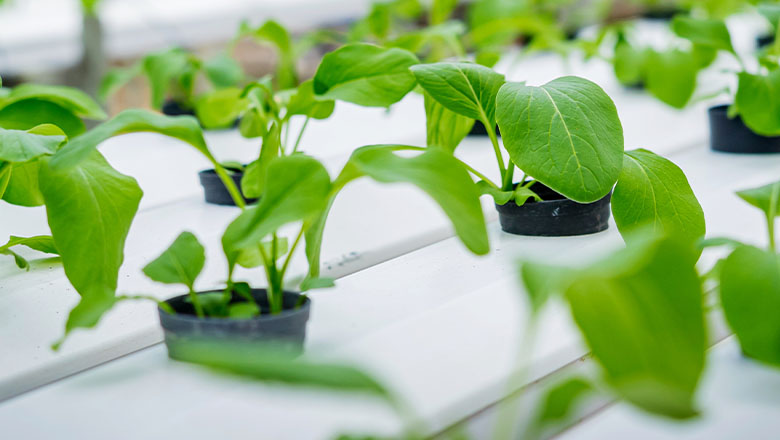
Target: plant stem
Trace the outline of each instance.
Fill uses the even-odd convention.
[[[507,173],[503,158],[495,131],[495,125],[492,125],[486,122],[486,119],[480,121],[486,126],[486,130],[490,139],[498,162],[502,183],[502,188],[505,189],[506,185],[502,182],[505,182]]]
[[[469,165],[464,162],[462,162],[465,167],[466,167],[468,171],[489,185],[497,189],[501,189],[498,186],[484,175]]]
[[[268,285],[266,295],[269,303],[269,307],[272,311],[273,293],[273,286],[274,284],[272,271],[270,266],[273,264],[275,270],[275,263],[270,261],[267,254],[261,245],[259,248],[260,255],[263,260],[263,264],[266,274],[267,283]],[[261,309],[260,304],[256,305]]]
[[[147,300],[155,302],[161,309],[167,313],[172,314],[172,315],[177,313],[174,310],[167,302],[163,301],[151,296],[145,295],[121,295],[116,297],[118,301],[125,300]]]
[[[232,178],[227,173],[225,170],[218,162],[214,161],[213,164],[215,168],[215,171],[223,183],[230,194],[234,202],[237,206],[243,210],[246,206],[243,197],[241,193],[236,186]]]
[[[776,253],[775,236],[775,219],[778,210],[777,201],[780,196],[780,183],[778,183],[773,185],[771,195],[769,209],[767,213],[767,223],[768,233],[769,249],[772,253]]]
[[[292,256],[304,234],[305,227],[303,225],[300,231],[295,240],[293,244],[290,248],[288,254],[282,267],[279,274],[280,280],[283,280],[288,267],[291,261]]]
[[[300,143],[305,130],[310,120],[310,116],[307,116],[303,125],[298,135],[292,151],[290,154],[293,154],[297,152]]]
[[[199,299],[196,293],[192,287],[189,287],[189,295],[197,316],[199,318],[204,318],[205,316],[204,311],[201,304],[200,305]]]

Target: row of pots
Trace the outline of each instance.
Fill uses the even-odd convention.
[[[174,298],[166,302],[178,313],[170,314],[160,309],[159,314],[170,356],[175,359],[188,360],[181,357],[178,348],[190,340],[212,339],[217,341],[228,340],[232,343],[266,344],[271,340],[277,348],[292,355],[302,352],[311,305],[310,299],[294,292],[285,292],[283,313],[273,315],[263,313],[257,318],[240,320],[215,318],[196,318],[186,295]],[[582,204],[569,200],[538,182],[530,188],[544,200],[538,202],[531,200],[521,206],[511,202],[504,205],[496,205],[502,230],[515,235],[558,237],[590,234],[607,230],[609,221],[611,193],[594,203]],[[728,105],[709,108],[711,138],[709,143],[714,151],[737,153],[771,153],[780,152],[780,137],[763,137],[752,132],[739,117],[731,119],[727,115]],[[208,203],[222,205],[233,205],[233,201],[226,189],[213,170],[205,170],[198,173]],[[265,289],[253,289],[252,294],[261,306],[267,302]],[[243,175],[241,170],[230,170],[232,178],[239,188]],[[471,135],[488,135],[483,125],[476,125]],[[255,203],[250,198],[247,203]],[[243,300],[236,296],[235,301]]]

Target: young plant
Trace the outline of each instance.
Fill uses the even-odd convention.
[[[182,48],[171,48],[146,55],[141,61],[127,68],[113,70],[104,78],[100,88],[100,97],[105,101],[135,77],[143,76],[147,78],[150,88],[152,107],[171,115],[196,114],[203,106],[198,104],[209,94],[196,94],[196,86],[199,75],[203,74],[215,90],[210,93],[225,94],[224,89],[241,86],[245,79],[245,75],[240,65],[229,54],[223,53],[205,61]]]
[[[646,150],[623,151],[622,129],[614,104],[606,93],[594,83],[578,77],[562,77],[541,86],[530,86],[523,83],[505,82],[503,76],[485,67],[468,63],[439,63],[413,66],[411,70],[426,93],[429,145],[453,151],[462,138],[462,130],[455,137],[447,133],[447,125],[441,120],[462,121],[462,117],[478,120],[486,125],[501,179],[495,183],[472,167],[471,171],[479,180],[478,185],[483,193],[492,196],[497,204],[515,203],[519,205],[542,198],[531,189],[536,180],[569,199],[582,203],[596,202],[614,190],[612,201],[613,213],[620,232],[625,232],[642,223],[651,222],[659,229],[673,229],[697,238],[704,234],[703,213],[682,171],[669,161]],[[515,183],[514,176],[515,167],[526,173]],[[501,144],[495,133],[496,124],[502,133]],[[504,150],[508,155],[508,161],[504,160]]]
[[[118,134],[143,131],[149,131],[181,139],[192,144],[212,161],[228,187],[238,196],[238,190],[207,149],[196,121],[192,118],[170,118],[143,111],[129,110],[89,131],[78,134],[84,127],[79,118],[81,114],[97,115],[97,105],[83,94],[72,89],[23,86],[9,92],[0,104],[6,109],[20,109],[0,121],[0,127],[11,126],[16,128],[0,128],[0,198],[9,203],[21,206],[44,206],[52,236],[20,237],[12,236],[9,242],[0,247],[0,254],[13,256],[19,268],[29,268],[29,263],[13,251],[14,246],[26,246],[39,251],[60,255],[66,276],[82,299],[70,313],[65,328],[66,334],[79,327],[92,327],[97,323],[100,315],[113,306],[126,237],[143,193],[135,180],[116,171],[95,148],[103,141]],[[42,109],[29,118],[25,109]]]

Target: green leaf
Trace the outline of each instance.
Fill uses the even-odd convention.
[[[376,2],[378,3],[372,3],[370,11],[366,18],[366,22],[372,35],[376,37],[381,41],[387,38],[391,27],[392,19],[391,15],[390,4]]]
[[[651,94],[663,102],[675,108],[684,108],[690,100],[695,90],[698,72],[700,67],[698,59],[689,52],[673,49],[662,53],[648,48],[647,59],[645,64],[646,88]]]
[[[195,113],[205,129],[215,129],[232,127],[236,120],[241,114],[247,104],[246,99],[242,98],[243,90],[238,88],[223,88],[199,96],[195,102]]]
[[[178,94],[182,96],[174,96],[175,99],[183,100],[182,104],[188,104],[191,97],[195,74],[198,68],[197,62],[191,54],[179,48],[173,48],[147,55],[143,61],[142,67],[150,83],[152,105],[157,109],[161,108],[165,99],[169,95]],[[179,87],[173,94],[173,86]]]
[[[758,208],[764,212],[767,217],[771,218],[780,216],[780,191],[780,182],[775,182],[770,184],[755,188],[740,191],[736,192],[738,196],[751,205]]]
[[[245,76],[242,67],[237,61],[224,52],[204,62],[203,68],[210,82],[217,88],[222,88],[239,87]]]
[[[242,191],[245,197],[254,198],[259,198],[262,194],[266,178],[267,169],[272,160],[280,156],[280,126],[274,123],[264,137],[259,158],[247,166],[241,182]]]
[[[446,108],[433,98],[426,92],[424,95],[424,101],[426,117],[427,146],[432,147],[438,147],[453,153],[463,139],[467,136],[474,124],[474,119],[460,115]]]
[[[674,418],[687,418],[695,415],[694,394],[704,367],[707,339],[702,301],[703,291],[695,267],[696,253],[690,244],[670,238],[645,237],[629,240],[629,247],[581,272],[568,283],[565,293],[575,321],[582,332],[595,360],[601,365],[606,380],[621,397],[644,410]]]
[[[623,167],[611,201],[613,214],[618,228],[623,235],[632,230],[650,225],[654,231],[681,236],[694,242],[704,236],[706,230],[704,213],[682,170],[669,160],[643,149],[625,152]]]
[[[284,119],[288,119],[294,115],[301,115],[310,117],[314,119],[326,119],[330,117],[334,110],[335,104],[334,100],[326,100],[318,99],[314,93],[312,80],[307,80],[300,85],[291,96],[287,106],[287,112]]]
[[[577,202],[588,203],[596,201],[608,194],[619,177],[623,160],[623,130],[614,104],[607,94],[596,84],[578,77],[563,77],[538,87],[517,83],[507,83],[500,89],[497,99],[498,106],[497,117],[504,144],[512,160],[519,168],[555,191]]]
[[[137,76],[141,74],[143,65],[141,62],[126,68],[114,69],[108,72],[101,81],[98,92],[99,99],[104,102],[106,101],[123,87]]]
[[[765,136],[773,136],[780,135],[780,100],[776,92],[780,87],[780,70],[775,70],[765,75],[755,75],[745,72],[738,73],[738,85],[735,100],[735,104],[742,119],[749,128],[756,133]]]
[[[294,155],[275,159],[268,166],[265,178],[264,189],[258,205],[246,210],[229,225],[222,238],[223,247],[232,271],[243,249],[254,246],[286,224],[299,221],[305,222],[313,220],[325,207],[331,186],[330,178],[324,166],[314,159],[303,155]]]
[[[48,101],[37,99],[27,99],[7,106],[0,110],[0,127],[9,129],[28,130],[41,124],[53,124],[57,126],[70,138],[77,136],[86,131],[85,123],[77,116],[69,110],[57,104]]]
[[[513,199],[514,195],[514,191],[504,191],[492,185],[487,182],[481,180],[476,183],[476,186],[481,195],[488,195],[493,198],[495,203],[499,205],[503,205]]]
[[[593,387],[587,380],[578,377],[574,377],[558,384],[545,392],[540,406],[531,422],[528,432],[537,434],[529,436],[529,438],[545,438],[542,433],[547,429],[555,427],[572,420],[572,418],[578,416],[575,411],[581,401],[587,397],[595,391]]]
[[[288,239],[284,237],[277,238],[277,246],[275,254],[273,250],[272,240],[268,240],[253,246],[242,249],[237,259],[237,264],[246,268],[253,268],[262,266],[264,263],[262,256],[261,250],[275,262],[284,256],[289,252],[289,243]]]
[[[66,334],[77,327],[92,327],[114,303],[119,269],[123,261],[125,240],[143,193],[135,180],[114,170],[98,152],[92,152],[88,157],[76,166],[64,169],[54,169],[48,165],[48,159],[42,161],[40,171],[40,189],[45,201],[48,221],[56,247],[61,255],[66,276],[81,297],[79,304],[71,311],[66,324]]]
[[[396,153],[409,147],[394,145],[375,145],[358,148],[352,155],[337,181],[352,180],[363,176],[367,176],[381,183],[411,183],[432,197],[443,210],[453,224],[456,233],[469,250],[482,256],[490,251],[484,217],[479,200],[479,193],[463,164],[447,152],[437,149],[428,149],[423,152],[410,157],[402,157]]]
[[[729,325],[735,333],[745,354],[760,361],[775,365],[780,365],[780,321],[775,314],[780,308],[780,255],[745,245],[736,248],[720,267],[720,293],[722,307]]]
[[[182,345],[177,349],[179,357],[223,371],[248,377],[258,380],[298,386],[322,388],[334,390],[366,393],[389,400],[391,399],[390,393],[381,385],[369,376],[355,368],[331,364],[314,363],[303,359],[290,359],[289,355],[268,349],[248,348],[244,343],[204,342],[194,340]]]
[[[144,274],[154,281],[169,284],[183,284],[192,290],[195,282],[205,265],[205,249],[191,232],[182,232],[168,248],[158,257],[143,268]]]
[[[0,128],[0,161],[15,163],[23,163],[31,161],[47,155],[52,155],[57,152],[60,144],[65,140],[65,136],[49,136],[36,134],[25,131],[4,129]]]
[[[387,107],[400,100],[415,87],[416,81],[409,68],[419,62],[413,54],[405,50],[394,48],[387,49],[372,45],[359,43],[346,45],[335,51],[325,55],[314,77],[313,86],[315,94],[328,99],[336,99],[364,106]]]
[[[262,41],[271,42],[282,54],[290,54],[292,49],[292,44],[290,36],[287,30],[279,23],[273,20],[268,20],[253,32],[254,37]]]
[[[437,63],[417,65],[410,69],[419,83],[428,94],[447,109],[464,116],[482,121],[486,127],[494,127],[496,116],[496,96],[504,81],[504,76],[486,67],[477,64],[467,63]]]
[[[51,236],[20,237],[11,235],[7,243],[1,246],[0,247],[0,252],[7,250],[15,246],[24,246],[40,252],[58,255],[59,253]]]
[[[434,25],[442,23],[449,19],[457,5],[459,1],[455,0],[433,0],[433,3],[431,7],[430,18],[430,23]]]
[[[671,23],[672,30],[679,36],[688,40],[697,45],[730,52],[735,53],[728,28],[723,20],[711,19],[699,19],[687,16],[679,15],[674,17]]]
[[[613,61],[613,66],[616,77],[621,84],[628,85],[633,85],[642,82],[647,51],[644,49],[636,49],[627,42],[621,40],[615,47],[615,51]]]
[[[330,288],[335,286],[335,282],[333,278],[320,277],[316,278],[312,278],[306,277],[300,286],[300,291],[305,292],[311,290],[325,288]]]
[[[13,89],[10,94],[0,101],[0,110],[20,101],[31,99],[46,101],[59,105],[77,116],[85,118],[98,120],[106,118],[106,114],[96,102],[85,93],[77,89],[68,87],[60,86],[24,84]]]
[[[244,302],[240,303],[236,303],[228,305],[228,317],[232,319],[248,319],[253,318],[261,314],[260,308],[253,302]]]
[[[44,200],[39,188],[38,174],[40,165],[37,160],[24,163],[11,165],[8,169],[5,191],[0,191],[0,198],[13,205],[29,207],[43,206]]]
[[[264,136],[267,132],[266,126],[267,121],[256,108],[252,108],[242,115],[239,125],[239,130],[241,135],[246,138],[254,138]]]
[[[53,168],[58,169],[75,166],[91,154],[99,144],[111,137],[122,134],[137,132],[154,132],[179,139],[193,146],[212,162],[216,163],[204,140],[201,128],[195,118],[187,116],[170,117],[143,110],[126,110],[86,133],[73,139],[53,157],[50,164]]]

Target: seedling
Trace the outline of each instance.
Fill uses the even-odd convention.
[[[182,139],[194,145],[214,164],[226,185],[238,196],[238,190],[207,149],[194,118],[171,118],[137,110],[127,111],[85,133],[79,115],[102,116],[98,106],[84,94],[73,89],[32,86],[21,86],[0,99],[0,127],[14,127],[0,129],[0,195],[6,202],[21,206],[45,206],[52,236],[14,237],[0,248],[0,254],[12,255],[20,268],[28,269],[30,263],[13,251],[13,247],[23,245],[39,251],[60,255],[66,276],[81,297],[79,304],[71,311],[66,324],[66,334],[78,327],[93,327],[100,315],[114,304],[119,269],[122,263],[125,240],[131,223],[137,212],[142,193],[135,179],[117,172],[95,148],[104,140],[119,134],[142,131],[154,132]],[[23,109],[36,109],[30,117]]]
[[[216,91],[231,87],[241,86],[245,79],[245,75],[240,65],[226,52],[207,60],[202,60],[192,53],[181,48],[172,48],[148,54],[139,62],[127,68],[116,69],[106,75],[101,85],[99,95],[105,101],[138,75],[146,77],[150,87],[150,99],[153,107],[172,115],[196,113],[199,100],[206,96],[196,94],[196,84],[200,75],[204,75]]]

